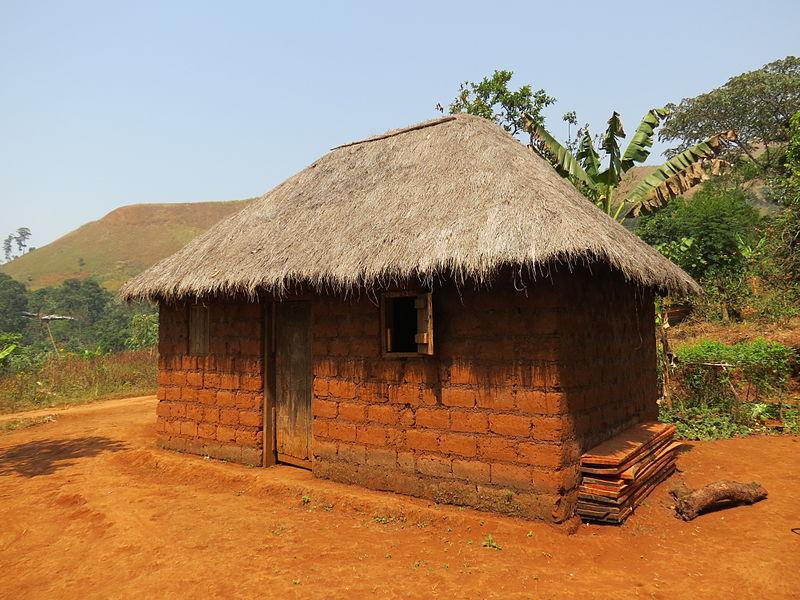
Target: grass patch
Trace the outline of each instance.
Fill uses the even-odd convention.
[[[796,359],[794,349],[778,342],[755,339],[734,344],[728,344],[713,340],[702,340],[679,347],[676,351],[677,366],[672,372],[670,380],[672,406],[661,405],[659,415],[660,421],[676,424],[678,438],[704,441],[729,438],[754,433],[799,432],[798,406],[786,403],[788,385]]]
[[[47,415],[42,417],[24,418],[11,420],[0,422],[0,431],[12,431],[27,428],[52,422],[53,422],[57,419],[54,415]]]
[[[108,398],[155,394],[158,367],[156,354],[148,349],[104,355],[51,354],[34,367],[0,376],[0,414],[39,408],[48,408],[70,404],[81,404]]]

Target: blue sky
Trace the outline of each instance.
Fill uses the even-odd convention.
[[[448,104],[462,80],[477,80],[499,67],[515,71],[514,84],[543,87],[559,101],[547,113],[549,127],[563,139],[567,132],[559,117],[570,109],[599,131],[612,110],[618,110],[631,130],[647,109],[724,84],[728,77],[800,51],[800,2],[781,2],[501,2],[286,3],[248,2],[45,2],[0,0],[0,237],[22,225],[33,229],[32,245],[40,246],[123,204],[233,199],[260,195],[337,144],[436,116],[435,103]]]

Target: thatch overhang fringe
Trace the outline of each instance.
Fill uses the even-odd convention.
[[[637,285],[682,295],[700,289],[690,276],[586,200],[546,162],[491,121],[470,115],[456,114],[336,148],[243,209],[203,233],[178,252],[129,281],[120,292],[124,299],[176,300],[187,297],[230,295],[254,297],[263,292],[281,295],[296,284],[323,290],[345,292],[410,278],[428,281],[446,274],[460,280],[490,281],[500,267],[516,264],[534,274],[550,265],[606,263]]]

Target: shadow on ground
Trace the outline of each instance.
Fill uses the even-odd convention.
[[[39,440],[19,445],[0,451],[0,476],[15,473],[25,477],[32,477],[51,474],[62,468],[73,465],[76,459],[92,457],[104,452],[115,452],[127,449],[127,445],[117,440],[98,436],[56,440]]]

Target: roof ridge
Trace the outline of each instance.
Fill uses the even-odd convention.
[[[331,151],[347,147],[385,139],[406,133],[437,125],[457,119],[457,115],[451,115],[430,120],[411,126],[386,132],[382,134],[343,144],[332,148]]]

